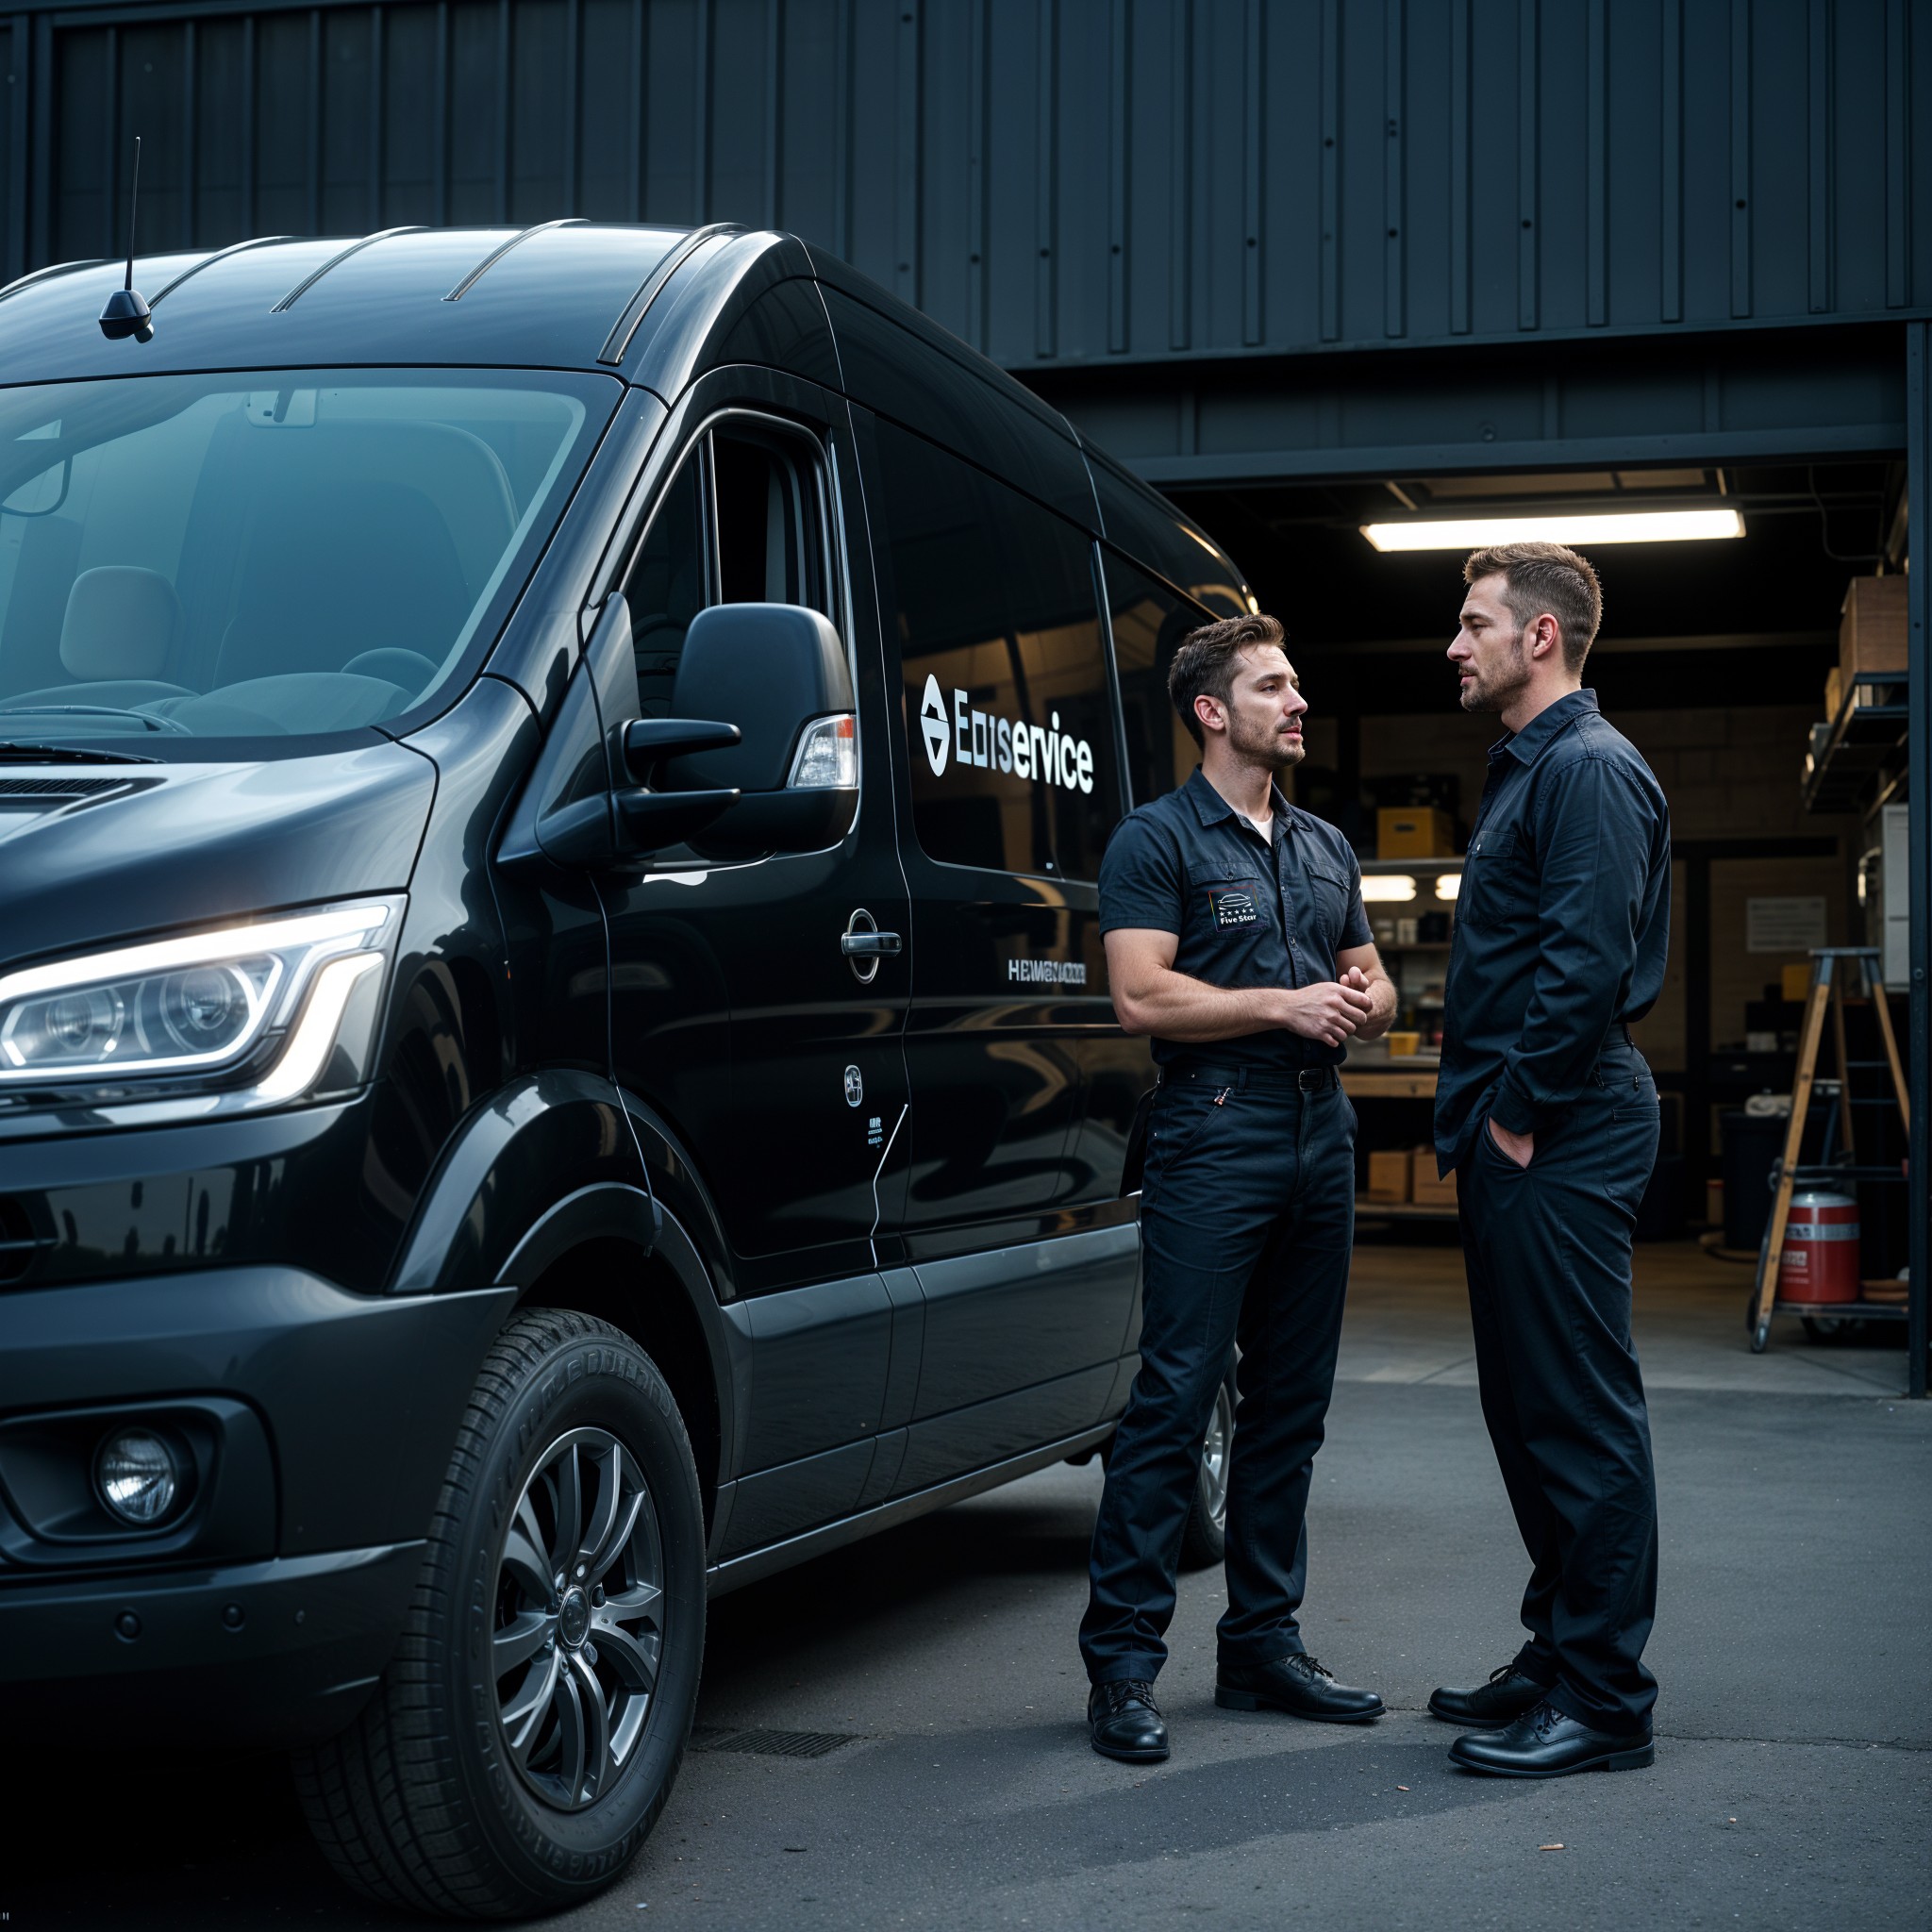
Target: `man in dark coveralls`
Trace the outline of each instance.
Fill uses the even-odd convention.
[[[1631,1240],[1659,1137],[1657,1088],[1626,1028],[1651,1009],[1665,973],[1671,852],[1665,797],[1640,753],[1604,719],[1580,673],[1602,615],[1600,585],[1588,560],[1553,543],[1518,542],[1473,554],[1457,635],[1449,649],[1464,710],[1498,713],[1508,734],[1489,752],[1490,771],[1466,857],[1449,971],[1435,1124],[1439,1168],[1456,1172],[1483,1410],[1532,1568],[1521,1616],[1530,1640],[1482,1686],[1433,1693],[1434,1715],[1473,1729],[1452,1745],[1451,1757],[1470,1770],[1527,1778],[1650,1765],[1655,1681],[1640,1660],[1655,1617],[1657,1552],[1654,1477],[1644,1394],[1631,1335]]]
[[[1217,1704],[1336,1722],[1370,1721],[1383,1708],[1374,1693],[1343,1686],[1305,1653],[1296,1620],[1307,1567],[1304,1510],[1332,1387],[1353,1232],[1355,1115],[1336,1075],[1347,1041],[1385,1031],[1396,1000],[1369,935],[1356,858],[1339,832],[1288,803],[1274,778],[1302,759],[1303,700],[1275,620],[1257,615],[1209,625],[1185,639],[1172,666],[1170,695],[1204,757],[1185,786],[1130,814],[1113,835],[1100,872],[1100,911],[1114,1009],[1128,1033],[1152,1036],[1161,1075],[1151,1116],[1140,1217],[1143,1257],[1141,1366],[1114,1441],[1091,1550],[1090,1605],[1080,1629],[1093,1748],[1129,1763],[1164,1760],[1169,1739],[1153,1693],[1175,1602],[1175,1568],[1211,1410],[1238,1336],[1241,1351],[1224,1560],[1228,1605],[1218,1630]]]

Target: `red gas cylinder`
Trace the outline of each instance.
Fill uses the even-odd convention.
[[[1802,1304],[1854,1302],[1860,1298],[1859,1219],[1857,1202],[1849,1195],[1809,1189],[1794,1194],[1788,1223],[1777,1290],[1779,1300]]]

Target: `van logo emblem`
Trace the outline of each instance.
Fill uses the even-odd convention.
[[[935,776],[943,775],[948,757],[950,731],[944,700],[936,675],[929,675],[924,686],[920,711],[926,758]]]
[[[846,1065],[843,1074],[843,1090],[846,1102],[852,1108],[860,1106],[863,1098],[863,1085],[859,1069],[855,1065]]]

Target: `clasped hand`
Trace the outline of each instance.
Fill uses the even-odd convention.
[[[1360,969],[1351,967],[1338,980],[1286,991],[1282,1024],[1291,1032],[1330,1046],[1342,1045],[1369,1021],[1373,1008],[1368,978]]]

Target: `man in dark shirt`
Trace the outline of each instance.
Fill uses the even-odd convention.
[[[1181,789],[1131,813],[1116,831],[1100,870],[1100,909],[1114,1009],[1128,1033],[1151,1035],[1162,1078],[1152,1107],[1140,1217],[1143,1253],[1141,1369],[1112,1445],[1092,1547],[1091,1602],[1080,1629],[1093,1748],[1127,1762],[1159,1761],[1169,1749],[1153,1691],[1175,1600],[1175,1574],[1210,1417],[1238,1338],[1241,1351],[1225,1535],[1226,1611],[1219,1623],[1217,1704],[1342,1722],[1369,1721],[1383,1708],[1374,1693],[1344,1687],[1305,1653],[1296,1620],[1306,1575],[1305,1506],[1332,1387],[1353,1229],[1355,1115],[1336,1074],[1348,1039],[1385,1031],[1396,1002],[1369,935],[1355,857],[1336,830],[1290,805],[1274,780],[1302,758],[1303,699],[1274,619],[1256,615],[1210,625],[1185,639],[1170,674],[1170,693],[1204,760]]]
[[[1431,1711],[1476,1731],[1455,1740],[1451,1757],[1472,1770],[1525,1777],[1649,1765],[1656,1683],[1640,1659],[1654,1621],[1657,1580],[1656,1499],[1644,1393],[1631,1335],[1631,1248],[1637,1208],[1656,1158],[1659,1115],[1655,1083],[1626,1027],[1649,1011],[1662,984],[1668,941],[1670,853],[1666,799],[1639,752],[1604,719],[1580,673],[1601,618],[1601,587],[1588,560],[1553,543],[1519,542],[1473,554],[1457,636],[1449,649],[1465,710],[1498,712],[1508,733],[1494,748],[1458,894],[1436,1111],[1438,1166],[1457,1174],[1483,1411],[1533,1569],[1521,1613],[1531,1639],[1481,1687],[1435,1691]]]

